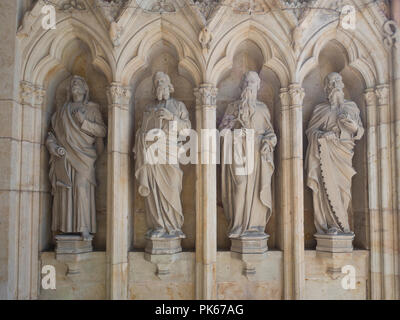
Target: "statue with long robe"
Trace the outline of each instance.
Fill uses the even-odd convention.
[[[257,73],[249,70],[243,77],[241,86],[242,90],[241,99],[229,104],[220,125],[221,135],[221,142],[222,202],[229,225],[228,237],[233,238],[258,237],[265,237],[265,227],[272,213],[271,178],[274,171],[273,153],[277,140],[271,121],[269,110],[263,102],[257,100],[257,93],[260,87],[260,79]]]
[[[191,128],[188,111],[183,103],[170,97],[170,95],[174,90],[168,75],[162,72],[158,72],[154,75],[153,83],[156,94],[156,101],[145,108],[141,125],[136,134],[135,151],[135,174],[138,184],[138,191],[145,201],[146,220],[148,229],[145,237],[152,238],[165,238],[172,237],[185,238],[182,228],[184,217],[180,198],[182,187],[183,172],[179,166],[177,151],[180,145],[178,138],[179,134],[182,130]],[[151,133],[163,133],[164,139],[155,137]]]
[[[51,130],[48,134],[46,145],[50,154],[50,167],[49,176],[52,188],[53,201],[52,214],[52,230],[64,233],[81,233],[84,240],[88,240],[91,234],[96,233],[96,219],[95,196],[96,179],[95,174],[95,163],[98,156],[104,149],[103,140],[107,131],[97,104],[89,101],[89,89],[85,80],[78,76],[73,76],[70,83],[67,101],[61,108],[54,113],[51,119]]]
[[[352,101],[345,100],[343,90],[344,86],[341,75],[337,73],[331,73],[325,79],[325,91],[328,97],[328,102],[316,106],[314,110],[306,132],[308,140],[308,147],[306,157],[307,185],[313,193],[314,221],[318,234],[351,234],[348,211],[350,207],[351,197],[351,181],[355,171],[352,165],[355,141],[362,138],[364,131],[360,116],[360,112],[356,104]]]

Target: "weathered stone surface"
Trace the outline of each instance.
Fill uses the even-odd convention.
[[[400,117],[396,108],[400,103],[399,1],[336,1],[237,0],[211,1],[177,0],[159,1],[51,0],[56,6],[56,29],[44,30],[42,7],[45,1],[13,0],[0,2],[0,32],[3,42],[0,52],[0,241],[0,298],[11,299],[238,299],[399,299],[399,201],[396,190],[400,190]],[[255,71],[261,80],[257,100],[267,106],[277,142],[272,159],[275,167],[271,182],[271,217],[264,231],[270,235],[268,242],[269,251],[255,255],[230,252],[229,225],[223,211],[219,165],[214,163],[181,165],[183,174],[180,201],[186,222],[178,228],[187,236],[180,241],[183,251],[170,256],[146,254],[146,222],[145,199],[140,196],[134,175],[136,162],[131,151],[135,146],[135,131],[142,125],[144,107],[154,104],[153,76],[158,70],[168,74],[175,88],[174,97],[185,105],[189,118],[196,129],[217,129],[229,104],[241,98],[240,80],[247,71]],[[95,175],[97,184],[94,199],[98,231],[92,245],[95,251],[55,258],[55,242],[51,227],[52,196],[49,175],[50,156],[45,144],[51,118],[66,102],[69,78],[74,74],[85,77],[107,128],[106,139],[107,151],[97,157]],[[344,85],[344,98],[357,104],[365,133],[352,149],[351,165],[356,172],[345,192],[351,199],[345,214],[349,230],[354,230],[353,252],[343,253],[318,251],[317,246],[313,194],[303,179],[307,171],[306,150],[312,144],[305,132],[315,107],[326,100],[322,80],[333,71],[341,74]],[[57,290],[41,290],[41,265],[55,265],[57,272]],[[356,267],[356,289],[344,289],[342,267]],[[344,3],[355,7],[356,29],[344,23],[351,13],[342,10]],[[201,150],[210,158],[214,153],[203,145],[206,139],[200,138],[199,159]],[[334,182],[343,166],[339,166],[326,182]]]
[[[317,251],[328,252],[338,253],[351,252],[353,251],[353,246],[354,234],[347,235],[343,234],[337,235],[321,234],[317,234],[314,235],[317,241],[317,245],[316,249]]]
[[[269,237],[269,235],[265,235],[261,237],[254,237],[236,238],[232,238],[231,241],[232,245],[231,246],[231,251],[234,252],[246,254],[260,254],[264,253],[268,250],[268,246],[267,242]]]

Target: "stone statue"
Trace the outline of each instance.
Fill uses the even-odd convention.
[[[158,130],[162,130],[166,135],[173,134],[178,138],[178,134],[182,129],[191,129],[191,123],[189,119],[189,114],[184,104],[170,97],[174,90],[168,75],[162,72],[157,72],[153,78],[153,87],[156,94],[156,101],[145,108],[141,125],[136,134],[136,139],[134,151],[136,160],[135,167],[135,176],[139,185],[138,190],[140,195],[145,198],[145,204],[146,218],[148,229],[146,237],[150,239],[157,238],[186,238],[181,229],[184,221],[180,196],[182,188],[182,181],[183,173],[179,166],[178,161],[168,161],[173,148],[178,148],[179,142],[177,138],[175,144],[168,137],[164,142],[164,146],[168,159],[161,159],[161,152],[159,153],[160,159],[159,163],[148,161],[149,150],[152,146],[153,142],[146,138],[147,134],[151,131]],[[169,132],[169,128],[172,122],[175,122],[178,130]],[[160,139],[156,142],[160,145]]]
[[[362,138],[364,131],[360,116],[360,112],[356,104],[352,101],[345,100],[343,90],[344,86],[341,75],[337,73],[331,73],[325,78],[324,85],[329,102],[317,105],[314,110],[306,132],[309,143],[306,156],[307,185],[313,192],[314,220],[318,234],[336,235],[345,234],[353,234],[350,230],[349,224],[348,211],[351,198],[351,179],[356,172],[352,166],[352,160],[355,141]]]
[[[52,230],[64,233],[81,233],[83,239],[87,241],[96,230],[95,187],[96,187],[95,164],[97,157],[104,149],[103,140],[107,131],[97,104],[89,101],[89,89],[85,80],[78,76],[73,76],[70,83],[67,101],[60,109],[53,114],[51,121],[51,130],[48,134],[46,145],[50,154],[50,170],[49,175],[52,187],[53,203],[53,209]]]
[[[265,237],[265,227],[271,215],[272,204],[271,197],[271,178],[274,170],[273,153],[277,140],[271,121],[269,110],[263,102],[257,100],[257,93],[260,88],[260,79],[257,73],[249,70],[243,77],[241,85],[241,99],[228,105],[227,109],[220,125],[221,135],[225,129],[238,132],[242,139],[237,140],[233,133],[233,143],[227,147],[228,140],[223,136],[221,147],[223,160],[221,161],[222,173],[222,200],[225,213],[229,223],[229,238]],[[249,156],[249,151],[245,156],[254,161],[254,165],[248,165],[253,169],[245,174],[238,174],[237,167],[242,165],[233,159],[230,164],[224,161],[226,152],[233,149],[233,154],[237,154],[237,147],[244,153],[248,150],[254,150],[253,157]],[[247,140],[246,137],[251,129],[254,130],[254,139]]]

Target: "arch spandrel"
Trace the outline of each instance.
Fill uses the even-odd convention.
[[[51,29],[47,30],[41,29],[35,35],[32,39],[22,40],[21,45],[22,51],[27,58],[22,63],[21,69],[22,73],[21,78],[27,81],[38,84],[42,84],[47,74],[55,68],[58,68],[62,61],[61,57],[63,50],[69,43],[75,39],[81,40],[88,46],[92,58],[92,62],[107,78],[110,83],[114,77],[115,69],[116,64],[110,40],[108,38],[108,34],[102,29],[99,30],[91,26],[86,22],[81,21],[71,16],[57,22],[55,30]],[[39,18],[34,24],[42,24]],[[46,48],[46,55],[43,55],[43,48]]]
[[[184,33],[175,26],[170,23],[164,25],[161,20],[156,20],[147,25],[141,30],[135,34],[125,43],[124,48],[118,58],[118,65],[116,75],[116,80],[125,84],[129,83],[136,73],[147,67],[148,63],[148,55],[153,45],[160,41],[167,41],[175,48],[178,55],[179,63],[179,67],[182,73],[186,75],[197,87],[202,81],[202,72],[204,69],[202,59],[200,52],[200,45],[187,37]]]
[[[371,41],[366,40],[363,34],[356,31],[352,32],[337,27],[337,22],[334,21],[322,28],[308,40],[300,55],[296,70],[296,75],[295,82],[302,83],[308,73],[318,65],[318,58],[321,51],[329,41],[335,40],[342,45],[346,52],[348,57],[348,64],[362,74],[367,87],[372,87],[378,83],[385,82],[387,71],[387,66],[383,64],[386,54],[381,46],[377,46]]]
[[[233,60],[236,50],[241,43],[246,40],[252,40],[261,50],[264,57],[264,66],[271,69],[277,74],[282,86],[287,86],[289,83],[294,70],[295,63],[294,56],[291,50],[284,41],[279,41],[279,37],[271,32],[272,31],[263,25],[253,20],[246,20],[241,22],[232,28],[224,36],[211,50],[207,65],[206,78],[208,82],[216,84],[223,75],[232,68]]]

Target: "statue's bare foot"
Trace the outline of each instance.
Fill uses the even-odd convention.
[[[85,229],[87,230],[84,230],[81,234],[82,237],[84,241],[89,241],[90,239],[90,235],[89,230]]]

